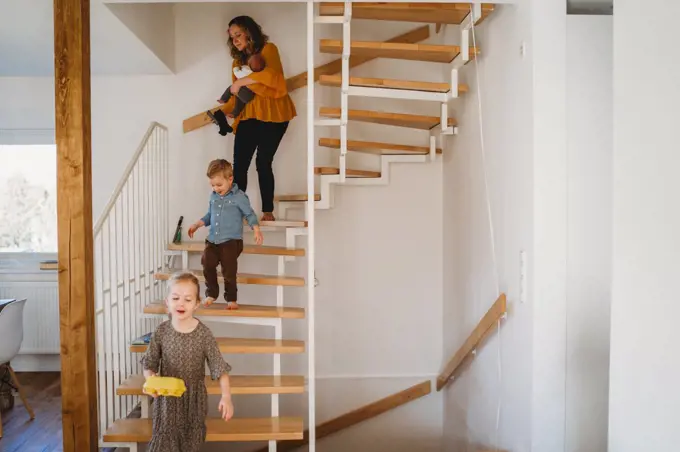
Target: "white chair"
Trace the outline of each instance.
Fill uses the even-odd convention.
[[[23,313],[26,299],[13,301],[5,305],[0,312],[0,364],[6,364],[8,370],[10,375],[10,380],[17,389],[24,405],[32,421],[35,417],[34,413],[27,400],[14,371],[10,365],[10,361],[17,355],[23,340]],[[2,420],[0,417],[0,438],[2,438]]]

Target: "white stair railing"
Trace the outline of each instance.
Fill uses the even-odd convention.
[[[314,23],[329,24],[341,24],[343,27],[343,40],[341,60],[341,113],[339,119],[319,119],[315,121],[314,125],[319,126],[340,126],[340,143],[339,174],[340,182],[344,183],[346,179],[347,132],[348,120],[348,101],[352,88],[349,83],[350,75],[349,77],[351,46],[351,35],[352,1],[345,1],[343,16],[319,16],[317,11],[311,11],[312,17],[308,17],[308,32],[313,34],[313,29]]]
[[[163,266],[163,252],[168,241],[169,177],[169,159],[168,128],[154,121],[149,127],[94,228],[96,339],[100,432],[104,432],[116,420],[127,416],[139,401],[139,397],[127,396],[116,396],[116,391],[121,382],[131,375],[142,373],[139,357],[129,352],[130,341],[153,330],[162,320],[142,317],[145,305],[164,296],[161,285],[153,277]]]
[[[314,56],[316,52],[314,26],[316,14],[314,0],[307,0],[307,136],[307,190],[306,217],[308,224],[307,259],[307,318],[308,336],[307,349],[308,367],[307,380],[308,414],[307,422],[308,432],[308,452],[316,452],[316,378],[315,355],[316,346],[315,339],[315,272],[315,178],[314,174],[316,145],[315,138],[315,93],[314,88],[315,60]]]

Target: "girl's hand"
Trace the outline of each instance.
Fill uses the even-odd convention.
[[[159,396],[157,392],[155,391],[148,392],[149,391],[145,391],[147,390],[143,391],[146,395],[150,396],[155,399]]]
[[[153,377],[157,376],[157,373],[150,370],[145,370],[144,372],[145,380],[151,377]],[[151,390],[149,393],[145,388],[143,392],[148,395],[154,398],[154,399],[158,397],[158,395],[155,391]]]
[[[234,411],[232,401],[230,396],[222,396],[219,404],[218,408],[222,416],[225,421],[229,421],[233,417]]]

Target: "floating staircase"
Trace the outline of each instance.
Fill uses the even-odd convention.
[[[493,11],[493,4],[440,3],[376,3],[326,2],[319,5],[315,23],[342,25],[342,39],[318,39],[319,52],[342,55],[341,65],[334,74],[324,73],[319,75],[319,83],[323,86],[340,88],[341,107],[320,107],[314,125],[318,127],[339,127],[341,138],[320,138],[317,143],[321,147],[340,150],[338,167],[315,168],[313,173],[318,179],[318,192],[314,195],[315,209],[330,209],[333,205],[333,185],[383,185],[389,183],[389,168],[391,163],[422,163],[435,160],[442,151],[441,140],[446,136],[456,134],[458,123],[448,116],[448,102],[467,92],[469,86],[459,82],[458,71],[479,55],[481,51],[470,43],[469,32]],[[386,42],[355,40],[351,38],[351,23],[353,19],[419,22],[437,24],[454,24],[460,26],[461,37],[460,45],[447,45],[395,40]],[[368,59],[383,58],[446,64],[450,66],[450,79],[440,82],[350,76],[351,58]],[[419,146],[382,142],[352,140],[348,137],[347,124],[352,121],[400,127],[429,132],[427,145]],[[373,110],[349,109],[349,96],[432,101],[439,103],[439,114],[435,116]],[[347,168],[346,155],[350,151],[376,155],[380,158],[381,171],[372,171]],[[280,214],[307,204],[310,193],[280,195],[275,198]],[[421,30],[429,36],[429,31]]]
[[[331,209],[335,185],[389,185],[391,164],[436,162],[442,151],[442,139],[457,132],[458,122],[448,116],[448,103],[468,92],[468,85],[459,82],[459,71],[482,53],[470,44],[469,31],[491,13],[493,5],[453,3],[370,3],[328,2],[308,5],[308,71],[287,80],[290,91],[306,85],[311,76],[325,87],[339,88],[340,107],[314,107],[313,85],[310,90],[310,112],[319,113],[315,121],[309,116],[310,126],[339,128],[339,138],[315,137],[315,128],[308,131],[309,154],[308,193],[277,195],[277,216],[287,219],[286,210],[308,206],[312,192],[315,209]],[[126,447],[133,452],[151,438],[151,398],[144,394],[139,358],[148,346],[131,344],[132,339],[152,330],[167,317],[165,281],[178,269],[189,270],[191,255],[203,252],[204,242],[167,243],[168,221],[155,218],[167,218],[169,199],[160,182],[167,183],[169,154],[166,140],[153,140],[164,144],[161,156],[145,137],[143,162],[162,162],[164,168],[151,183],[126,182],[143,173],[133,171],[142,151],[137,153],[105,212],[105,222],[95,227],[96,246],[101,257],[97,267],[97,323],[107,325],[98,339],[98,354],[101,446]],[[231,375],[232,393],[247,395],[263,394],[271,397],[270,416],[261,418],[207,419],[207,442],[267,441],[269,452],[277,451],[277,441],[309,439],[309,452],[315,452],[315,428],[305,431],[302,417],[280,417],[279,394],[305,394],[309,399],[309,422],[315,426],[314,323],[314,291],[309,285],[313,279],[314,261],[313,239],[304,249],[296,246],[298,236],[313,236],[313,209],[309,209],[307,220],[283,220],[261,223],[263,230],[275,231],[285,237],[285,246],[244,245],[244,259],[278,259],[276,275],[239,273],[237,283],[276,286],[275,303],[259,305],[240,304],[238,310],[227,310],[222,302],[197,309],[196,316],[204,321],[273,327],[273,338],[216,337],[220,351],[226,354],[271,354],[273,366],[271,375]],[[351,40],[352,19],[436,24],[437,31],[443,23],[461,27],[460,46],[421,43],[430,37],[430,25],[422,26],[384,42]],[[379,57],[446,65],[449,70],[441,82],[350,76],[350,69]],[[350,139],[346,125],[351,121],[407,128],[424,137],[421,145]],[[383,111],[378,106],[371,110],[349,109],[349,96],[428,101],[435,103],[431,116]],[[308,352],[309,380],[301,375],[281,375],[281,356]],[[308,321],[309,341],[283,339],[283,319]],[[349,151],[374,155],[380,162],[378,171],[347,167],[346,156]],[[284,287],[306,287],[309,295],[307,308],[284,306]],[[339,151],[338,165],[313,166],[314,146]],[[342,39],[314,39],[314,23],[342,25]],[[287,273],[286,261],[309,258],[307,278]],[[184,121],[183,128],[185,133],[211,123],[204,111]],[[161,203],[138,203],[130,213],[116,208],[132,193],[142,199],[158,199]],[[323,53],[343,55],[340,59],[313,68],[315,46]],[[119,223],[127,222],[128,230],[140,216],[145,219],[140,224],[140,237],[118,234]],[[220,394],[219,384],[206,376],[208,395]],[[142,419],[125,418],[136,404],[141,404]],[[117,244],[128,242],[136,249],[132,256]],[[118,262],[135,261],[123,268],[120,274]],[[190,270],[203,282],[202,271]]]
[[[285,274],[285,261],[306,257],[306,249],[296,247],[296,238],[307,234],[307,221],[279,220],[262,226],[283,233],[286,241],[286,246],[268,246],[244,245],[243,254],[278,259],[278,275],[238,274],[238,283],[276,286],[276,306],[240,304],[237,310],[227,310],[224,303],[219,302],[207,307],[200,306],[195,315],[203,321],[266,326],[274,327],[274,338],[250,338],[216,337],[219,350],[224,354],[267,354],[273,357],[273,373],[269,375],[230,375],[232,394],[251,395],[267,395],[271,397],[271,417],[257,418],[234,418],[226,423],[221,419],[206,418],[207,432],[206,442],[268,441],[270,450],[276,450],[276,441],[299,440],[304,437],[304,423],[302,417],[279,417],[279,395],[284,394],[304,394],[307,388],[304,375],[281,375],[281,356],[306,353],[306,341],[283,339],[282,320],[305,320],[305,308],[283,306],[283,287],[302,287],[306,285],[305,278]],[[142,393],[144,378],[140,373],[130,373],[120,381],[116,382],[115,395],[124,399],[135,398],[141,405],[142,418],[136,419],[118,418],[108,424],[102,435],[102,445],[125,447],[137,452],[138,444],[148,442],[151,438],[152,426],[150,414],[153,407],[151,398]],[[205,247],[204,242],[169,243],[162,255],[166,267],[159,267],[152,275],[153,281],[160,284],[168,280],[173,273],[180,269],[187,272],[190,255],[202,253]],[[142,314],[146,319],[155,319],[154,326],[160,320],[167,318],[167,308],[163,299],[154,299],[143,306]],[[145,352],[149,345],[128,343],[127,349],[132,355],[131,361],[139,361],[139,355]],[[219,382],[205,376],[208,395],[220,395]],[[203,281],[202,271],[193,270],[199,279]],[[181,266],[176,268],[176,257],[181,257]],[[164,295],[166,289],[157,291]]]

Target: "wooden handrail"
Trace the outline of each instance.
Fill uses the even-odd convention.
[[[325,422],[318,425],[316,429],[316,436],[317,440],[372,418],[429,394],[431,391],[431,381],[426,381],[399,392]],[[303,440],[280,442],[277,446],[277,452],[289,452],[308,444],[308,430],[305,430]],[[268,452],[268,446],[266,446],[254,452]]]
[[[385,41],[389,43],[416,43],[425,40],[429,38],[429,26],[425,25]],[[205,111],[188,118],[183,121],[183,133],[187,133],[200,128],[211,123],[210,119],[207,115]],[[315,68],[314,75],[315,82],[322,75],[330,75],[339,73],[342,69],[342,59],[337,59]],[[291,92],[307,85],[307,72],[305,71],[289,78],[286,81],[288,91]],[[349,66],[352,68],[376,58],[374,57],[368,57],[350,56]],[[225,113],[229,113],[233,105],[232,101],[220,106],[214,107],[209,111],[214,112],[221,108]]]
[[[441,391],[451,378],[462,366],[473,351],[477,349],[494,330],[498,322],[507,311],[506,300],[506,295],[502,293],[487,312],[461,347],[457,351],[444,368],[437,379],[436,391]]]

